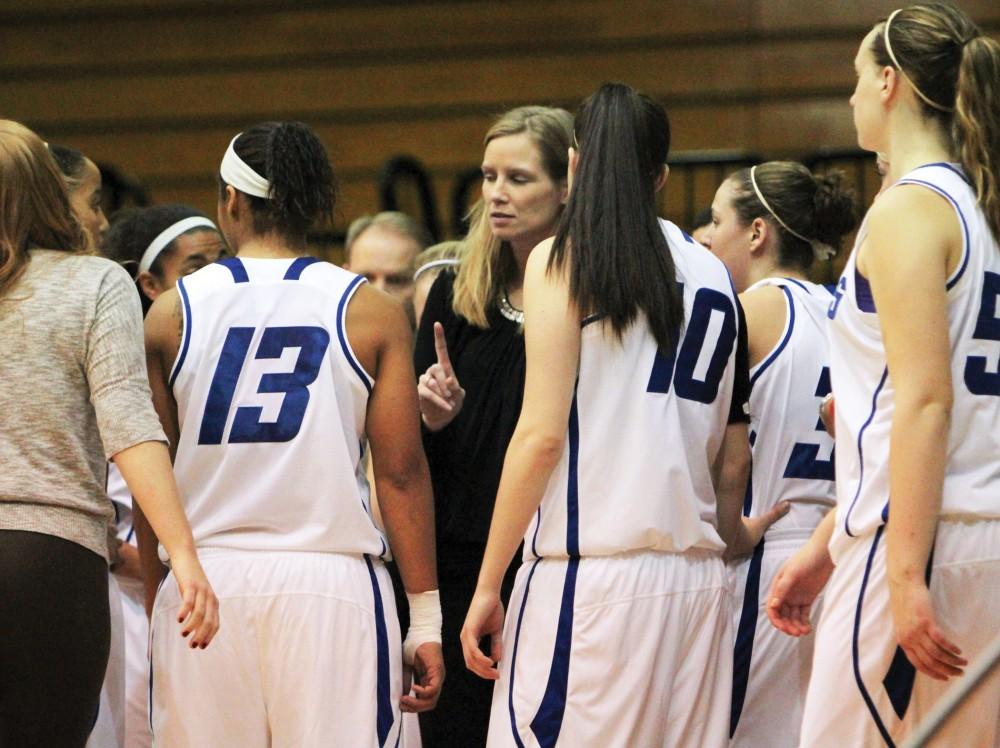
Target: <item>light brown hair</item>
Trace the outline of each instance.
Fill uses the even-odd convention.
[[[38,248],[84,253],[88,245],[86,237],[71,208],[64,179],[43,141],[27,127],[11,120],[0,120],[0,298],[4,297],[22,275],[30,260],[29,249]]]
[[[924,118],[937,122],[950,141],[953,151],[971,181],[994,237],[1000,242],[1000,42],[982,35],[977,26],[958,8],[944,3],[928,3],[905,7],[892,18],[889,43],[901,70],[916,89],[935,104],[931,106],[918,95],[919,105]],[[886,49],[884,21],[874,36],[872,50],[876,63],[881,66],[896,67]]]

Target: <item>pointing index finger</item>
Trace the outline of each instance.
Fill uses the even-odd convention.
[[[449,376],[453,372],[443,327],[440,322],[435,322],[434,327],[435,349],[438,363],[446,370]]]

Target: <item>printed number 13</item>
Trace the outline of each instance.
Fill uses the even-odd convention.
[[[286,348],[299,348],[299,354],[292,372],[265,373],[261,376],[256,391],[260,393],[284,393],[284,398],[275,422],[260,422],[262,408],[258,406],[237,407],[229,435],[228,443],[286,442],[295,438],[301,427],[310,397],[308,387],[317,377],[330,340],[329,333],[321,327],[292,326],[264,328],[254,359],[278,359]],[[235,393],[255,331],[253,327],[232,327],[228,331],[210,387],[198,439],[198,444],[221,444]]]

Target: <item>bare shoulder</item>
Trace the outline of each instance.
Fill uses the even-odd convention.
[[[784,293],[780,287],[768,285],[748,290],[738,296],[745,314],[749,349],[750,365],[754,366],[765,358],[777,345],[784,331],[788,315],[787,308],[787,300]]]
[[[962,231],[956,211],[947,198],[928,188],[918,185],[900,184],[886,191],[873,204],[867,216],[867,235],[859,251],[858,258],[859,269],[867,275],[871,262],[877,262],[891,272],[897,263],[908,262],[922,263],[943,261],[951,271],[956,266],[962,250]]]
[[[176,348],[183,335],[184,319],[181,297],[176,289],[169,289],[160,295],[153,303],[146,316],[144,326],[147,345],[162,350],[166,350],[172,347]]]
[[[412,346],[412,332],[408,315],[401,303],[387,294],[371,287],[367,284],[362,284],[353,295],[347,309],[345,319],[346,332],[352,348],[366,370],[372,375],[376,373],[380,353],[388,345]]]

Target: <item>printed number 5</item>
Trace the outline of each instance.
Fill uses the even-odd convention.
[[[310,396],[308,386],[316,379],[330,340],[329,333],[322,327],[269,327],[264,329],[255,355],[255,359],[277,359],[286,348],[299,348],[299,354],[292,372],[265,373],[261,376],[256,391],[260,393],[281,393],[285,395],[276,420],[272,422],[260,422],[262,408],[258,406],[237,407],[229,435],[229,443],[286,442],[295,438],[301,427]],[[221,444],[236,388],[256,329],[249,327],[231,327],[228,332],[209,390],[198,440],[198,444]]]
[[[982,340],[1000,341],[1000,274],[987,272],[985,276],[981,304],[973,337]],[[987,372],[987,358],[983,356],[971,356],[967,358],[964,374],[964,380],[970,392],[976,395],[1000,396],[1000,366],[997,372]]]

